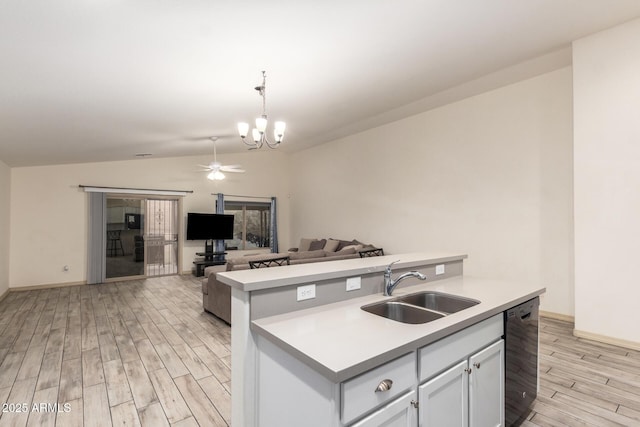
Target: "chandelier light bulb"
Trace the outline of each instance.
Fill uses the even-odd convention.
[[[267,119],[264,117],[260,117],[262,118],[256,118],[256,120],[255,121],[257,130],[261,133],[264,133],[266,129],[267,125]]]
[[[245,122],[239,122],[237,126],[239,134],[242,138],[245,138],[248,134],[249,128],[249,124]]]
[[[256,128],[255,127],[252,131],[252,136],[255,143],[257,144],[261,141],[262,135],[262,133]]]

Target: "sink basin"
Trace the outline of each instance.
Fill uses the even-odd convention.
[[[377,303],[361,307],[364,310],[370,313],[400,322],[411,324],[422,324],[444,317],[444,314],[429,311],[416,306],[407,304],[403,302],[393,301],[384,301],[386,302]]]
[[[413,305],[446,314],[451,314],[473,306],[479,304],[479,301],[467,298],[431,291],[427,291],[408,295],[396,298],[395,301]]]

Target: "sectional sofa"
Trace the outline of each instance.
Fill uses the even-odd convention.
[[[372,245],[362,243],[356,240],[320,239],[311,239],[303,238],[297,248],[291,248],[288,252],[255,254],[228,259],[226,265],[206,267],[203,282],[202,280],[203,307],[206,311],[231,324],[231,291],[230,287],[218,281],[216,276],[219,272],[242,270],[250,268],[249,262],[264,261],[277,258],[288,257],[290,265],[348,259],[360,257],[360,252],[369,251],[373,249],[379,249]]]

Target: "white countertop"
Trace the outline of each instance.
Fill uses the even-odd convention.
[[[546,292],[543,286],[463,276],[448,279],[395,289],[393,297],[377,294],[252,321],[252,330],[273,342],[302,361],[333,382],[338,383],[460,330]],[[407,324],[384,318],[364,311],[360,307],[364,305],[424,290],[432,290],[479,300],[480,304],[425,324]],[[255,276],[255,283],[276,280],[281,286],[284,272],[290,278],[294,272],[285,270],[306,265],[271,268],[273,277]],[[251,290],[251,273],[256,271],[246,270],[247,275],[242,277],[234,276],[235,286],[243,285],[245,290]],[[372,258],[371,267],[380,265],[383,258],[394,258],[394,256]],[[403,253],[402,260],[410,264],[413,257]],[[358,268],[368,268],[359,258]],[[416,262],[419,257],[424,264],[424,254],[416,254]],[[310,270],[318,274],[318,263]],[[434,262],[446,262],[436,256]],[[331,272],[330,266],[322,277]],[[349,267],[343,262],[342,267]]]
[[[446,252],[423,252],[414,253],[342,260],[318,262],[250,270],[241,270],[217,273],[216,278],[223,283],[246,292],[321,280],[361,275],[369,273],[383,272],[385,267],[392,262],[400,260],[394,267],[394,271],[405,268],[411,268],[416,266],[425,265],[426,260],[431,264],[443,263],[465,259],[468,255]]]

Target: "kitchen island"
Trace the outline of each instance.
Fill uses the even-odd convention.
[[[480,353],[478,357],[490,357],[484,365],[487,369],[476,371],[497,373],[503,383],[503,364],[491,364],[489,360],[499,361],[504,356],[501,341],[503,333],[502,312],[543,293],[545,289],[537,285],[508,283],[487,279],[467,277],[462,274],[462,261],[467,255],[436,253],[417,253],[224,273],[219,279],[232,287],[232,417],[234,425],[250,426],[259,425],[316,425],[377,425],[383,417],[400,416],[411,425],[417,418],[418,396],[420,388],[453,366],[477,363],[467,357],[491,346],[490,354]],[[365,312],[362,306],[392,298],[382,296],[382,279],[384,268],[396,260],[394,275],[410,270],[418,270],[427,276],[427,281],[407,280],[395,290],[394,297],[429,290],[478,300],[479,304],[430,322],[416,325],[403,323]],[[394,385],[378,384],[379,378],[397,375]],[[368,385],[373,380],[375,386],[390,389],[373,393]]]

